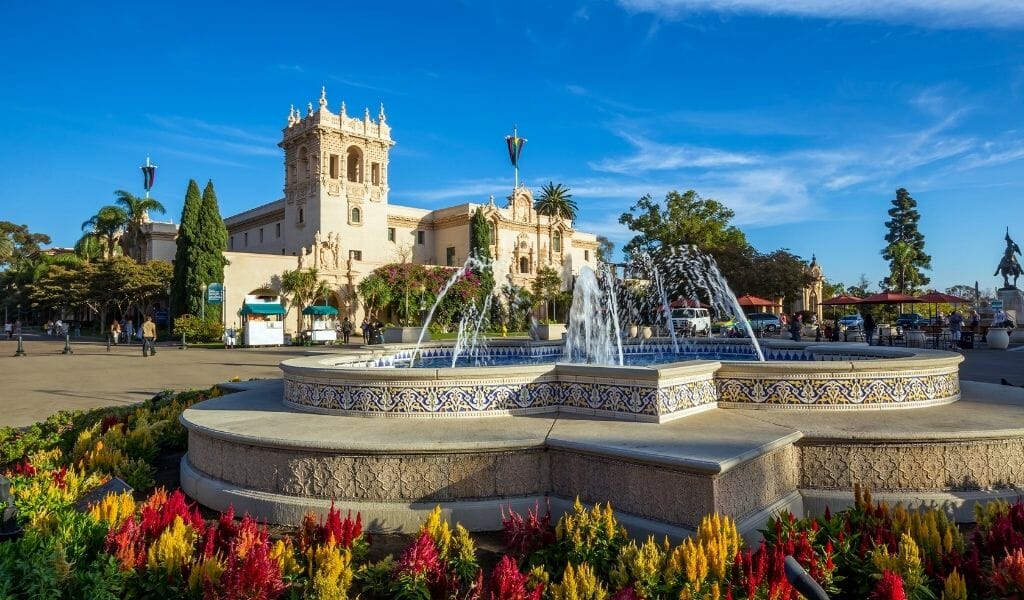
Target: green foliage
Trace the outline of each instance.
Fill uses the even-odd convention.
[[[204,321],[198,316],[186,314],[174,319],[172,332],[175,337],[179,337],[184,333],[187,342],[217,342],[223,339],[224,328],[222,323],[217,318],[213,317],[208,314],[208,318]]]
[[[438,294],[447,284],[455,271],[449,268],[418,265],[407,263],[392,263],[378,268],[363,280],[358,287],[359,294],[372,315],[386,309],[394,313],[403,325],[419,324],[421,307],[428,309],[435,303]],[[471,304],[482,306],[486,291],[479,275],[471,271],[464,274],[449,290],[435,311],[432,324],[444,332],[457,320],[465,307]]]
[[[125,228],[128,217],[124,210],[118,206],[109,205],[101,207],[96,214],[82,224],[82,230],[86,232],[86,236],[91,236],[101,241],[106,258],[112,259],[119,250],[118,242]]]
[[[625,213],[620,216],[619,222],[637,233],[623,248],[628,252],[638,250],[650,252],[690,245],[695,246],[703,252],[717,257],[717,253],[727,248],[747,248],[749,245],[744,234],[730,223],[736,213],[717,200],[701,197],[695,190],[689,190],[682,194],[674,191],[668,193],[663,204],[653,200],[650,195],[644,196]]]
[[[186,192],[176,244],[172,290],[174,316],[195,312],[190,307],[198,308],[201,298],[198,281],[194,272],[193,246],[199,234],[199,218],[202,201],[198,185],[195,180],[190,180]]]
[[[300,312],[307,306],[313,305],[318,301],[325,301],[332,294],[329,285],[320,279],[317,269],[311,268],[307,270],[299,270],[285,271],[281,277],[281,290],[283,295],[291,300],[290,304],[295,304]]]
[[[483,213],[483,208],[478,208],[473,214],[470,226],[470,256],[474,257],[487,263],[491,262],[492,257],[490,251],[490,247],[493,242],[490,235],[490,225]],[[492,269],[477,269],[473,271],[481,278],[481,285],[486,294],[492,293],[495,285]]]
[[[541,192],[534,204],[534,208],[539,214],[547,216],[551,219],[562,218],[571,221],[575,218],[578,209],[569,189],[561,184],[550,182],[542,187]]]
[[[608,237],[601,235],[597,235],[597,244],[596,257],[599,262],[612,262],[614,257],[614,244]]]
[[[51,244],[51,239],[49,235],[31,232],[26,225],[19,225],[9,221],[0,221],[0,238],[5,239],[4,246],[10,249],[0,253],[0,266],[5,265],[16,268],[25,260],[38,254],[41,244]]]
[[[537,275],[532,285],[533,299],[537,304],[544,303],[546,318],[558,320],[558,301],[562,295],[562,279],[557,270],[550,266],[546,266],[538,269]]]
[[[891,218],[885,224],[888,230],[885,239],[888,245],[882,250],[882,257],[890,263],[890,274],[880,282],[882,288],[903,293],[912,293],[931,281],[921,271],[931,269],[931,257],[924,252],[924,236],[918,229],[919,213],[916,209],[917,203],[903,187],[896,190],[896,198],[892,200],[893,207],[887,212]]]
[[[136,196],[124,190],[117,190],[115,204],[124,211],[126,218],[124,226],[124,234],[121,239],[122,248],[125,255],[141,260],[141,250],[140,246],[143,224],[148,213],[165,213],[165,208],[159,201],[154,198]]]
[[[193,269],[199,285],[224,281],[224,268],[227,262],[223,254],[227,247],[228,237],[226,228],[221,217],[216,195],[212,181],[208,181],[203,191],[199,215],[199,233],[194,240],[193,251]]]

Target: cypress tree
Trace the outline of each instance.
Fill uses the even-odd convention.
[[[176,248],[172,284],[172,309],[175,317],[189,313],[194,306],[198,310],[199,291],[190,275],[193,260],[192,255],[195,242],[199,229],[199,215],[202,202],[198,185],[195,180],[190,180],[187,189],[176,241]]]
[[[905,293],[910,292],[929,283],[930,279],[924,276],[922,270],[931,270],[931,257],[924,252],[925,240],[917,225],[921,215],[916,209],[917,203],[905,188],[899,188],[896,192],[896,198],[892,200],[893,207],[887,211],[891,219],[885,222],[888,231],[885,238],[887,245],[882,251],[883,258],[890,262],[890,275],[881,281],[882,288]]]
[[[198,218],[198,234],[195,239],[193,250],[194,261],[193,266],[197,292],[201,284],[224,283],[224,267],[226,263],[224,252],[227,248],[228,235],[220,213],[215,191],[211,179],[204,188]],[[198,311],[200,302],[204,301],[200,292],[196,296],[197,303],[193,310]],[[212,311],[206,311],[208,317]]]
[[[470,230],[469,250],[470,256],[477,258],[487,263],[491,263],[490,246],[492,241],[490,237],[490,226],[483,212],[482,208],[478,208],[474,213],[471,219]],[[495,284],[492,269],[488,268],[479,273],[481,280],[481,288],[484,294],[491,294]]]

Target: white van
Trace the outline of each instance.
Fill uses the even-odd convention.
[[[675,331],[684,335],[706,335],[710,333],[711,323],[711,317],[707,308],[677,308],[672,310],[671,319]]]

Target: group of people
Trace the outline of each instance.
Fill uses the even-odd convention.
[[[383,344],[383,334],[384,325],[378,318],[370,322],[365,317],[360,327],[364,338],[364,343],[369,344]]]
[[[4,332],[8,340],[13,339],[13,337],[21,335],[22,331],[22,325],[20,320],[16,320],[13,324],[9,322],[6,322],[4,328]]]
[[[133,338],[138,339],[142,342],[144,357],[156,354],[155,347],[155,343],[157,335],[156,325],[153,321],[151,316],[147,316],[141,326],[136,330],[133,321],[126,319],[120,321],[113,319],[111,323],[109,331],[111,344],[116,345],[120,342],[126,342],[130,345]]]

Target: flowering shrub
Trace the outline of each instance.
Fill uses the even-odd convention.
[[[317,598],[505,600],[586,599],[796,600],[799,596],[785,578],[784,559],[790,555],[835,598],[976,600],[1024,598],[1024,502],[993,502],[976,507],[976,526],[966,538],[941,509],[914,510],[873,501],[869,492],[856,487],[854,506],[840,512],[800,518],[785,512],[769,520],[756,547],[745,546],[731,518],[713,514],[702,519],[694,536],[674,544],[667,539],[630,540],[609,504],[586,507],[579,500],[553,525],[550,510],[501,511],[507,553],[489,573],[480,568],[476,544],[464,526],[450,523],[437,507],[426,517],[411,544],[396,556],[367,563],[368,539],[360,516],[331,507],[322,519],[309,513],[294,535],[271,540],[268,529],[246,514],[239,520],[231,508],[208,521],[180,490],[157,489],[147,495],[109,494],[81,511],[74,509],[84,495],[136,462],[144,464],[158,452],[185,444],[177,417],[186,406],[220,392],[215,390],[161,396],[140,407],[67,414],[20,433],[0,432],[0,452],[24,536],[0,545],[0,598],[175,598],[232,599]]]
[[[376,308],[390,310],[403,325],[419,325],[420,306],[432,307],[440,293],[459,269],[447,267],[432,267],[408,263],[393,263],[379,267],[360,283],[359,290],[365,301]],[[470,304],[483,305],[483,295],[491,291],[483,289],[483,283],[478,273],[467,269],[449,289],[434,313],[432,324],[441,329],[447,330],[463,309]]]

